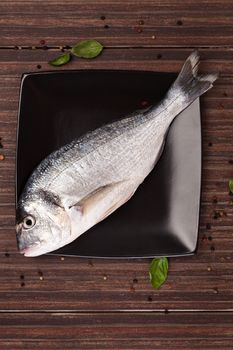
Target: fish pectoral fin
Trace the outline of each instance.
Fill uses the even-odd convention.
[[[134,193],[138,185],[136,185],[129,180],[119,182],[100,187],[91,193],[76,204],[69,208],[70,214],[77,222],[78,218],[84,221],[88,221],[94,224],[103,220],[118,208],[130,199],[130,198]]]
[[[69,209],[74,209],[81,215],[86,214],[87,210],[94,206],[100,201],[104,199],[106,195],[107,194],[118,187],[118,185],[122,182],[118,182],[116,183],[110,184],[103,186],[100,187],[96,189],[80,200],[76,203],[70,206]]]
[[[128,195],[122,197],[117,201],[111,206],[104,212],[103,213],[102,217],[101,215],[98,222],[102,221],[103,220],[116,210],[118,208],[128,201],[131,198],[135,191],[131,192],[126,194]]]
[[[135,191],[138,186],[137,186],[131,181],[126,180],[106,186],[96,193],[95,198],[92,198],[92,202],[89,203],[88,212],[93,214],[91,215],[95,217],[95,223],[102,221],[131,198]]]
[[[113,186],[111,185],[107,185],[98,188],[80,200],[76,203],[69,206],[69,210],[74,210],[76,211],[76,215],[78,214],[80,217],[86,213],[87,209],[91,206],[102,197],[103,197],[104,193],[108,190],[109,186]]]

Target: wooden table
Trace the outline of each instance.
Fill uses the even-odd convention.
[[[229,196],[228,181],[233,176],[233,0],[188,0],[184,1],[164,0],[145,1],[129,0],[125,1],[53,0],[48,1],[18,0],[13,1],[1,0],[0,6],[0,133],[2,148],[0,152],[5,158],[0,165],[0,349],[145,349],[233,349],[233,197]],[[101,68],[163,71],[168,72],[178,72],[183,61],[194,48],[198,48],[201,55],[201,71],[205,73],[219,71],[221,75],[214,88],[202,98],[203,164],[202,197],[198,254],[194,256],[170,259],[169,281],[158,291],[152,289],[148,280],[149,260],[112,260],[68,258],[45,256],[34,258],[25,258],[17,253],[14,228],[15,159],[17,116],[20,79],[22,73],[41,70],[52,70],[47,61],[59,55],[63,45],[72,45],[81,39],[95,38],[101,41],[106,48],[101,56],[94,60],[74,60],[63,69]]]

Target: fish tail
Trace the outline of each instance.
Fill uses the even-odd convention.
[[[172,89],[181,90],[185,99],[185,104],[189,105],[197,98],[213,87],[213,82],[218,78],[218,74],[212,73],[214,74],[198,75],[199,55],[197,51],[194,51],[187,59],[184,64],[177,78],[172,87]]]
[[[197,51],[194,51],[187,59],[184,64],[177,78],[168,91],[165,97],[160,104],[154,106],[146,112],[145,111],[145,116],[149,119],[153,119],[156,121],[158,114],[163,113],[163,116],[165,116],[169,126],[173,119],[199,97],[207,91],[213,87],[214,81],[218,78],[218,74],[215,73],[203,75],[198,75],[199,55]]]

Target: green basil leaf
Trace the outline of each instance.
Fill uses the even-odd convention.
[[[94,58],[98,56],[101,52],[103,49],[103,45],[97,41],[95,40],[84,40],[86,41],[82,41],[74,46],[71,50],[72,54],[79,57],[84,58]]]
[[[233,179],[231,180],[229,180],[229,188],[232,193],[233,193]]]
[[[164,282],[166,281],[168,272],[168,259],[165,257],[161,257],[163,258],[157,258],[153,259],[150,265],[149,274],[150,279],[151,283],[154,288],[159,289]]]
[[[69,62],[71,58],[71,57],[70,53],[66,53],[62,55],[61,55],[54,59],[48,62],[51,65],[56,66],[60,66],[65,64]]]

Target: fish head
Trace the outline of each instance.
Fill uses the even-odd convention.
[[[59,199],[51,193],[43,191],[39,191],[39,193],[29,194],[20,198],[17,208],[16,217],[16,227],[18,247],[20,252],[21,253],[28,257],[35,257],[55,250],[63,246],[70,236],[71,232],[70,220],[65,210],[62,206]]]

